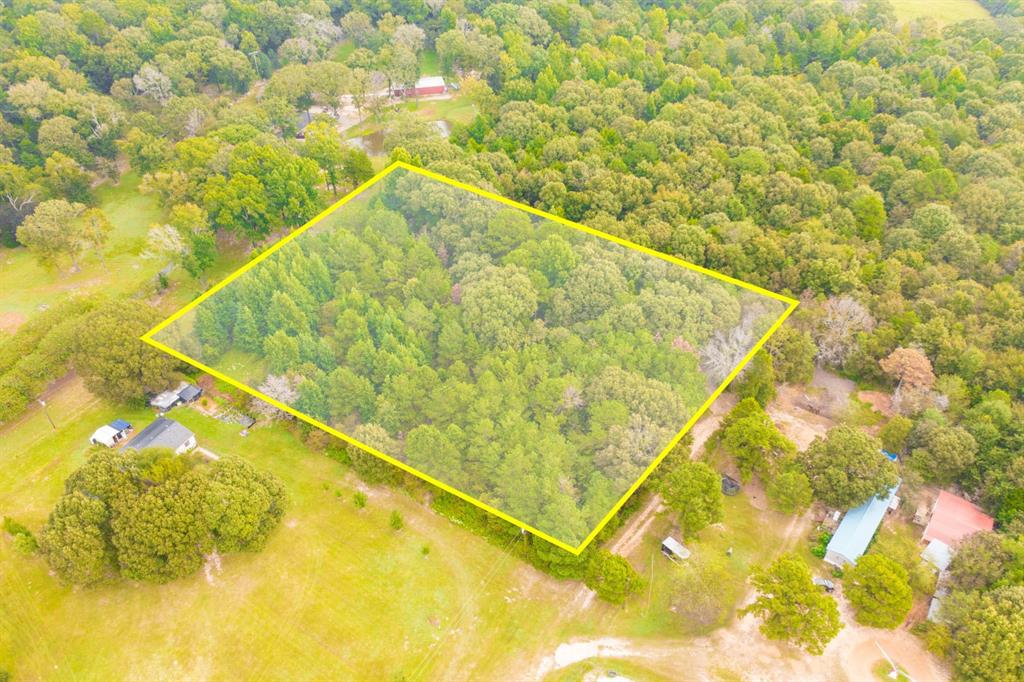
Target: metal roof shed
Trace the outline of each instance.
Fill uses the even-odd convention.
[[[160,410],[168,410],[182,401],[177,391],[165,391],[151,398],[150,404],[151,406]]]
[[[941,572],[947,569],[952,560],[952,550],[947,544],[939,540],[932,540],[921,554],[922,558]]]
[[[181,400],[186,403],[192,402],[202,395],[202,389],[194,384],[187,384],[186,386],[178,391],[178,395]]]
[[[96,445],[102,445],[108,447],[113,447],[117,442],[119,438],[119,432],[109,425],[105,425],[98,428],[91,436],[90,442]]]
[[[839,567],[850,564],[855,564],[864,553],[878,528],[899,487],[898,483],[884,498],[876,496],[867,502],[847,512],[826,548],[825,561]]]
[[[672,537],[666,537],[661,544],[661,552],[667,557],[673,560],[683,560],[687,559],[691,556],[691,552],[684,546]]]

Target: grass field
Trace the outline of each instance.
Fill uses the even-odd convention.
[[[263,553],[225,556],[222,571],[211,584],[201,574],[166,585],[123,583],[92,589],[63,588],[48,573],[41,559],[16,555],[7,536],[0,540],[0,668],[10,671],[15,679],[160,679],[188,677],[225,679],[432,678],[450,666],[485,676],[518,647],[534,647],[546,629],[536,624],[556,622],[558,603],[519,595],[521,565],[501,550],[461,530],[403,494],[371,490],[368,507],[360,512],[351,501],[355,489],[335,462],[306,450],[282,425],[255,429],[246,439],[238,435],[238,426],[221,423],[186,408],[173,415],[197,432],[201,444],[218,454],[239,453],[282,479],[291,495],[291,508]],[[80,464],[92,429],[118,415],[142,427],[153,417],[144,410],[127,411],[104,405],[72,380],[51,400],[50,410],[59,428],[53,431],[38,407],[0,434],[10,455],[0,473],[0,511],[37,530],[61,491],[64,477]],[[392,510],[401,511],[407,526],[397,533],[387,526]]]
[[[422,75],[427,76],[436,75],[440,75],[439,59],[436,50],[430,49],[425,49],[420,55],[420,68]]]
[[[975,0],[891,0],[898,20],[902,23],[925,17],[933,17],[941,26],[971,19],[981,19],[990,17],[989,13]]]
[[[348,39],[346,39],[339,42],[334,48],[332,57],[334,61],[338,61],[343,62],[355,51],[356,47],[354,43]]]
[[[443,100],[426,100],[410,99],[396,106],[399,110],[411,112],[414,116],[425,122],[444,120],[452,124],[470,124],[476,116],[476,107],[466,99],[456,96],[451,99]],[[368,117],[358,124],[349,128],[345,132],[346,138],[364,137],[381,131],[387,125],[387,117],[382,120],[377,120],[372,117]]]
[[[673,527],[674,514],[664,511],[645,535],[642,546],[633,555],[642,560],[642,566],[635,561],[635,567],[648,583],[644,592],[620,607],[602,603],[596,605],[580,631],[584,635],[609,634],[642,637],[677,637],[683,634],[706,634],[711,629],[692,627],[669,610],[672,593],[672,573],[677,567],[660,554],[660,540],[669,534],[680,537]],[[792,517],[754,508],[745,495],[724,498],[724,521],[700,532],[696,538],[685,543],[693,553],[688,562],[698,563],[713,557],[725,557],[727,581],[719,586],[723,593],[731,596],[738,603],[745,592],[746,581],[752,567],[769,562],[778,552],[779,543],[774,540],[782,537]],[[725,624],[732,620],[736,610],[729,609]],[[726,555],[731,547],[731,556]]]
[[[153,277],[166,264],[158,259],[147,259],[139,257],[145,248],[147,231],[151,224],[160,220],[162,213],[154,196],[141,194],[138,190],[140,179],[136,174],[126,174],[118,185],[102,185],[96,192],[101,207],[115,226],[102,259],[92,255],[83,259],[81,270],[77,273],[55,272],[41,268],[25,248],[0,248],[0,312],[28,318],[43,305],[50,305],[71,293],[103,290],[112,295],[126,294],[135,290],[142,281]]]
[[[419,101],[414,99],[406,102],[402,105],[403,109],[414,112],[417,116],[427,121],[446,120],[453,124],[459,123],[467,124],[472,122],[476,114],[476,110],[473,104],[465,98],[458,97],[446,100],[429,100]]]
[[[424,508],[423,501],[388,489],[368,488],[369,506],[359,511],[351,501],[358,485],[338,463],[307,449],[285,425],[260,426],[243,438],[237,424],[224,424],[187,407],[171,414],[198,434],[199,444],[218,454],[238,453],[283,480],[291,499],[288,514],[262,553],[224,556],[222,571],[209,583],[202,573],[164,586],[126,582],[88,589],[59,586],[39,558],[17,555],[8,536],[0,535],[0,668],[28,681],[55,677],[86,680],[180,678],[310,679],[314,678],[433,679],[452,671],[482,679],[516,668],[522,652],[548,652],[569,637],[595,635],[677,638],[691,630],[668,610],[673,565],[659,555],[658,542],[674,523],[670,512],[660,515],[635,554],[650,588],[619,606],[598,602],[575,618],[564,611],[580,586],[544,577],[503,551]],[[128,418],[139,430],[154,417],[148,409],[119,409],[95,398],[73,377],[57,387],[47,401],[57,429],[52,429],[38,405],[0,432],[6,455],[0,473],[0,511],[38,531],[61,491],[65,477],[82,463],[92,429],[117,417]],[[694,563],[733,550],[727,561],[729,582],[720,586],[740,599],[750,566],[768,561],[777,551],[791,518],[757,509],[743,495],[726,499],[725,522],[702,531],[689,545]],[[395,533],[387,523],[394,509],[403,515],[406,527]],[[586,669],[563,670],[571,680]]]

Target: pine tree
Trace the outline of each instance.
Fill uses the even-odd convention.
[[[242,306],[239,311],[235,327],[233,331],[233,340],[235,345],[241,350],[251,353],[258,353],[262,348],[262,338],[254,315],[248,306]]]

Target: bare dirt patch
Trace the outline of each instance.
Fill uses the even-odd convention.
[[[857,392],[857,398],[863,402],[868,403],[872,409],[888,418],[890,418],[896,414],[892,407],[892,400],[889,394],[876,391],[868,391],[866,390]]]
[[[13,334],[28,319],[25,315],[19,312],[13,311],[7,311],[5,312],[0,312],[0,333],[4,333]]]
[[[854,383],[825,370],[817,368],[812,383],[806,386],[794,385],[783,385],[778,391],[776,399],[768,406],[767,411],[782,432],[802,450],[806,449],[816,437],[824,436],[847,409],[850,396],[855,387]]]

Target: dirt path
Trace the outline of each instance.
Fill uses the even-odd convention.
[[[868,628],[849,623],[828,646],[822,656],[809,656],[788,645],[767,640],[760,632],[757,620],[752,616],[745,616],[726,629],[707,637],[689,639],[649,641],[626,638],[577,639],[558,646],[553,653],[542,660],[531,679],[540,680],[550,673],[594,657],[633,660],[669,677],[692,679],[720,679],[722,670],[734,673],[746,682],[806,680],[848,680],[852,682],[872,682],[875,678],[871,668],[883,657],[880,647],[917,682],[942,682],[950,679],[950,673],[933,656],[923,649],[919,640],[905,630],[887,631]]]
[[[875,678],[872,668],[883,658],[882,650],[916,682],[944,682],[950,679],[950,673],[937,658],[927,651],[920,640],[903,628],[892,631],[865,627],[856,623],[849,606],[839,594],[838,598],[843,628],[821,656],[810,656],[787,644],[769,640],[760,633],[758,620],[752,616],[743,616],[706,637],[652,640],[624,637],[573,638],[534,660],[532,671],[513,675],[514,679],[541,680],[551,673],[592,658],[631,660],[669,678],[717,680],[726,672],[735,674],[747,682],[805,680],[848,680],[852,682],[872,682]],[[832,422],[829,418],[804,410],[779,420],[803,449],[819,432],[824,433]],[[807,533],[811,520],[809,513],[790,521],[778,540],[778,554],[792,549]],[[641,536],[653,517],[655,498],[634,518],[616,544],[621,549],[630,547],[634,532]],[[698,452],[721,418],[713,416],[697,425],[705,428],[695,430],[694,453]],[[746,607],[756,596],[749,587],[740,604]],[[772,407],[779,410],[778,400]]]
[[[736,394],[727,393],[719,396],[697,423],[693,426],[690,432],[692,439],[691,458],[696,458],[700,453],[709,437],[717,430],[722,419],[737,403]]]
[[[640,545],[658,514],[665,510],[665,506],[659,494],[653,494],[642,509],[631,517],[617,535],[605,548],[609,551],[629,559]],[[693,441],[690,457],[696,458],[701,451],[705,442],[717,428],[723,416],[736,404],[736,397],[730,393],[719,397],[691,430]],[[571,618],[590,607],[596,597],[596,593],[584,585],[580,585],[573,594],[567,607],[567,616]]]
[[[643,509],[632,517],[624,528],[620,535],[616,538],[606,547],[609,552],[627,557],[633,553],[636,548],[642,541],[646,533],[657,514],[665,508],[660,494],[652,494],[650,498]]]
[[[551,673],[592,658],[633,660],[670,678],[678,678],[683,670],[687,679],[711,680],[720,678],[723,670],[733,672],[747,682],[805,680],[848,680],[852,682],[870,682],[875,679],[872,669],[883,656],[879,646],[916,682],[943,682],[950,679],[949,672],[938,659],[924,649],[922,642],[905,629],[891,631],[865,627],[856,623],[849,607],[840,595],[840,613],[844,627],[821,656],[810,656],[787,644],[768,640],[760,633],[758,620],[752,616],[739,617],[730,624],[706,637],[650,640],[621,637],[575,638],[559,645],[536,663],[532,674],[525,674],[515,679],[541,680]],[[779,553],[789,550],[805,535],[810,519],[809,514],[792,519],[780,538]],[[754,590],[749,590],[740,603],[745,606],[754,599]]]

